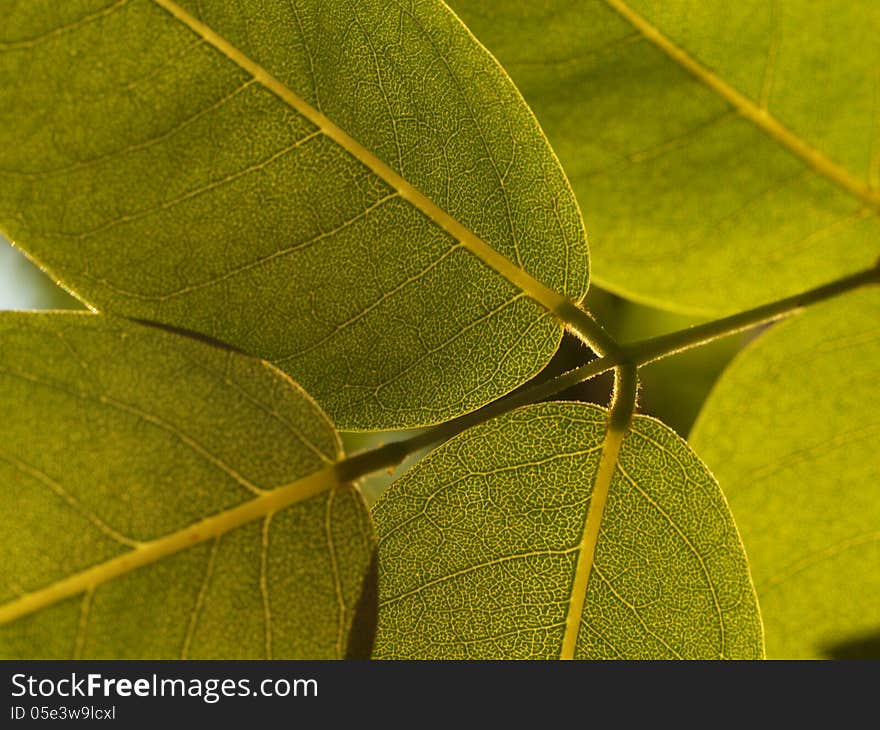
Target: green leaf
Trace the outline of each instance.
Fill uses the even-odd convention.
[[[704,407],[692,436],[692,443],[713,470],[728,497],[747,550],[765,622],[768,655],[777,658],[833,657],[836,647],[880,631],[880,502],[878,496],[880,469],[876,446],[880,432],[880,391],[877,387],[877,370],[880,359],[880,291],[865,290],[817,306],[773,328],[740,355],[722,377]]]
[[[730,312],[776,299],[870,265],[876,258],[880,204],[880,124],[877,113],[877,71],[880,4],[866,1],[848,3],[747,0],[733,3],[722,0],[550,0],[539,3],[522,0],[450,0],[450,5],[499,59],[532,106],[566,168],[590,224],[594,279],[602,286],[647,303],[701,312]]]
[[[456,658],[559,658],[566,634],[576,637],[575,658],[755,658],[762,655],[761,625],[745,558],[732,518],[713,478],[683,440],[656,420],[638,416],[622,444],[601,521],[593,560],[580,561],[594,481],[598,483],[607,412],[595,406],[572,402],[539,404],[523,408],[461,434],[428,456],[386,492],[374,508],[379,544],[380,588],[377,657]],[[573,605],[574,586],[587,577],[584,605]],[[575,631],[565,631],[570,620]]]
[[[300,0],[253,3],[155,0],[95,0],[70,3],[34,0],[6,9],[0,36],[0,228],[63,283],[100,310],[181,326],[211,335],[272,361],[291,374],[347,429],[403,427],[439,422],[479,406],[523,383],[546,363],[557,347],[562,330],[547,312],[585,293],[589,270],[581,217],[565,177],[536,122],[504,72],[439,0],[408,3]]]
[[[356,488],[336,485],[333,467],[341,448],[334,428],[310,398],[283,374],[259,360],[193,339],[119,320],[87,314],[6,314],[0,315],[0,516],[0,656],[7,658],[189,658],[338,657],[345,655],[354,616],[370,565],[373,542],[369,516]]]

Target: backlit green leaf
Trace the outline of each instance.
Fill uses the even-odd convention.
[[[793,293],[866,266],[876,259],[880,208],[880,127],[877,64],[880,53],[880,3],[872,1],[737,0],[550,0],[538,3],[527,0],[450,0],[450,5],[505,66],[538,116],[572,181],[590,226],[594,278],[605,287],[650,303],[699,311],[733,311]]]
[[[605,431],[606,410],[581,403],[550,403],[527,407],[465,432],[435,451],[387,490],[374,509],[379,539],[380,591],[377,655],[382,657],[455,658],[559,658],[568,619],[573,615],[572,586]],[[755,658],[762,655],[761,625],[742,547],[725,502],[713,478],[684,442],[660,422],[639,416],[624,441],[611,484],[588,581],[574,656],[580,658]]]
[[[369,516],[356,488],[335,485],[333,463],[341,456],[337,433],[315,404],[284,375],[261,361],[181,335],[88,314],[4,314],[0,315],[0,655],[5,658],[344,657],[352,623],[372,557],[373,543]]]
[[[562,332],[547,311],[561,300],[554,290],[578,298],[587,290],[587,249],[579,212],[564,176],[539,127],[504,72],[439,0],[322,2],[303,0],[252,3],[155,0],[31,0],[4,5],[0,39],[0,224],[14,242],[97,309],[188,327],[232,343],[282,366],[317,398],[341,428],[382,428],[438,422],[481,405],[520,384],[546,364]]]
[[[880,475],[877,445],[880,434],[880,390],[877,379],[880,356],[880,291],[862,291],[816,307],[774,327],[740,355],[722,377],[703,409],[692,435],[692,443],[719,479],[743,536],[765,621],[768,656],[779,658],[831,657],[844,645],[877,638],[880,629]]]

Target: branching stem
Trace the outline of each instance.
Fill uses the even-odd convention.
[[[593,317],[588,311],[570,301],[567,301],[557,307],[554,313],[566,326],[573,334],[583,341],[600,356],[613,355],[618,353],[619,345]]]
[[[541,401],[582,382],[616,368],[615,393],[623,389],[634,394],[637,367],[703,345],[716,339],[786,317],[808,306],[840,295],[863,286],[880,283],[880,265],[793,296],[734,315],[661,336],[623,345],[617,344],[586,311],[578,309],[582,316],[578,319],[589,332],[589,345],[607,354],[561,375],[529,387],[515,391],[473,412],[434,426],[414,436],[348,457],[336,465],[337,478],[344,482],[355,480],[373,472],[397,466],[409,455],[429,446],[443,442],[472,427],[524,405]],[[632,408],[620,408],[619,418],[628,421],[632,416]],[[626,424],[614,422],[616,409],[612,403],[611,424],[624,430]],[[613,404],[621,401],[616,396]]]
[[[626,359],[638,365],[642,365],[663,358],[681,351],[699,346],[725,336],[786,317],[808,306],[837,296],[862,286],[880,283],[880,264],[872,268],[839,279],[796,295],[727,317],[661,336],[622,346]]]

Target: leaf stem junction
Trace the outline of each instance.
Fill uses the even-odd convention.
[[[419,434],[350,456],[335,465],[337,477],[341,483],[355,480],[373,472],[396,467],[409,455],[422,449],[445,441],[472,427],[524,405],[541,401],[573,386],[616,368],[615,394],[623,389],[632,390],[620,379],[623,372],[636,386],[636,370],[643,365],[703,345],[720,338],[785,318],[809,306],[867,285],[880,284],[880,262],[875,266],[798,294],[733,315],[660,336],[626,344],[619,344],[599,326],[588,312],[572,304],[581,314],[577,321],[589,322],[590,343],[602,356],[563,374],[513,392],[477,410],[427,429]],[[614,427],[615,409],[620,411],[619,420],[629,422],[634,411],[635,395],[633,390],[632,407],[617,409],[612,406],[610,427]]]

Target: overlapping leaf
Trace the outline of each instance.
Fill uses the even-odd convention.
[[[727,495],[747,549],[765,623],[768,655],[777,658],[834,657],[852,643],[877,656],[876,642],[880,627],[880,461],[876,445],[880,436],[880,390],[877,385],[880,344],[880,291],[863,291],[821,305],[775,327],[741,355],[724,374],[703,409],[691,441],[715,473]]]
[[[847,2],[684,0],[553,0],[537,3],[526,0],[450,0],[450,5],[499,59],[533,107],[571,178],[590,225],[594,278],[604,286],[649,303],[701,311],[733,311],[778,298],[868,265],[876,259],[880,208],[880,128],[877,63],[880,53],[880,4],[866,0]]]
[[[437,422],[478,406],[520,384],[544,365],[555,349],[562,331],[530,297],[544,285],[577,298],[585,292],[588,272],[585,239],[579,212],[560,168],[533,117],[503,71],[439,0],[245,3],[156,0],[92,0],[74,3],[35,0],[6,7],[0,32],[0,227],[42,265],[96,308],[199,330],[271,360],[304,384],[342,428],[380,428]]]
[[[572,587],[605,430],[605,410],[571,402],[529,406],[463,433],[428,456],[386,492],[373,510],[379,538],[380,592],[377,656],[403,658],[559,658],[568,620],[573,614]],[[762,655],[761,625],[743,551],[727,506],[711,475],[680,438],[654,419],[638,417],[624,441],[611,485],[588,581],[574,656],[581,658],[754,658]]]
[[[149,657],[235,658],[343,657],[352,639],[352,623],[369,574],[373,545],[369,516],[355,488],[335,485],[332,463],[341,456],[336,431],[310,398],[281,373],[259,360],[176,334],[88,314],[7,314],[0,315],[0,655],[6,658]]]

